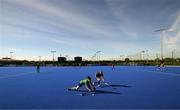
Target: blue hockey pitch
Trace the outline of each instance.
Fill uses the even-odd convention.
[[[11,108],[20,109],[20,108],[27,109],[51,109],[55,108],[64,109],[90,109],[94,108],[99,109],[110,109],[125,108],[154,109],[152,108],[161,109],[165,109],[180,108],[180,67],[165,67],[164,70],[157,70],[157,68],[152,66],[148,67],[138,66],[139,67],[131,66],[121,66],[115,67],[115,70],[112,70],[112,68],[107,66],[102,67],[100,66],[93,67],[89,66],[90,67],[41,67],[40,73],[36,73],[36,67],[0,67],[0,109],[13,109]],[[83,91],[80,92],[76,91],[68,91],[67,88],[77,85],[79,81],[87,76],[91,76],[95,81],[94,73],[100,70],[104,72],[105,81],[112,86],[98,87],[96,88],[100,92],[94,93],[94,96],[89,93],[85,96],[79,96]],[[86,89],[82,87],[81,89]]]

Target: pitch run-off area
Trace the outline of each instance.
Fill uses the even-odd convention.
[[[161,69],[151,66],[118,66],[113,69],[109,66],[90,66],[86,67],[40,67],[40,73],[36,73],[36,67],[0,67],[0,109],[14,108],[17,109],[21,108],[28,109],[36,109],[40,108],[45,109],[57,108],[62,109],[89,109],[94,108],[98,109],[129,108],[148,108],[150,109],[155,108],[159,109],[163,108],[165,109],[180,108],[180,67],[166,67]],[[80,88],[82,91],[68,91],[68,88],[75,86],[79,83],[80,80],[85,78],[88,76],[92,77],[93,81],[95,81],[95,73],[101,70],[104,72],[104,77],[105,81],[108,85],[101,87],[96,87],[97,92],[89,93],[85,90],[85,87]],[[87,95],[80,95],[85,94]]]

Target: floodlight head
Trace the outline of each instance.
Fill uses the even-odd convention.
[[[140,52],[145,53],[144,49],[143,51]]]
[[[160,29],[154,31],[156,32],[161,32],[169,30],[169,28],[164,28]]]
[[[155,32],[166,32],[166,31],[170,32],[174,32],[175,31],[171,28],[161,28],[163,29],[155,30]]]
[[[95,53],[100,53],[102,51],[98,51]]]
[[[51,51],[51,53],[55,53],[57,51]]]

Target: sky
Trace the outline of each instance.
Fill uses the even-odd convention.
[[[13,51],[13,58],[19,59],[38,60],[40,55],[43,60],[52,59],[52,55],[51,51],[56,51],[55,56],[69,56],[69,58],[76,56],[81,56],[85,59],[90,59],[97,51],[101,51],[100,55],[102,60],[103,59],[119,58],[121,56],[135,55],[143,50],[147,52],[146,54],[153,57],[156,53],[160,54],[160,40],[161,32],[155,32],[157,29],[168,28],[174,31],[166,31],[164,35],[164,52],[170,52],[174,49],[179,52],[180,48],[180,0],[0,0],[0,58],[10,56],[10,51]]]

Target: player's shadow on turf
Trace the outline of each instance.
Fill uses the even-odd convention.
[[[118,92],[109,91],[101,90],[97,90],[92,92],[91,93],[100,94],[121,94]],[[90,92],[87,90],[69,90],[72,91],[83,92],[90,93]]]
[[[107,91],[101,90],[96,90],[96,92],[94,93],[99,94],[121,94],[118,92]]]
[[[132,86],[124,85],[120,84],[122,85],[110,85],[108,86],[115,87],[125,87],[130,88]]]
[[[108,84],[110,85],[106,85],[100,86],[104,88],[105,87],[111,87],[118,88],[119,86],[119,88],[123,87],[130,88],[132,86],[125,85],[119,84],[121,85]]]

